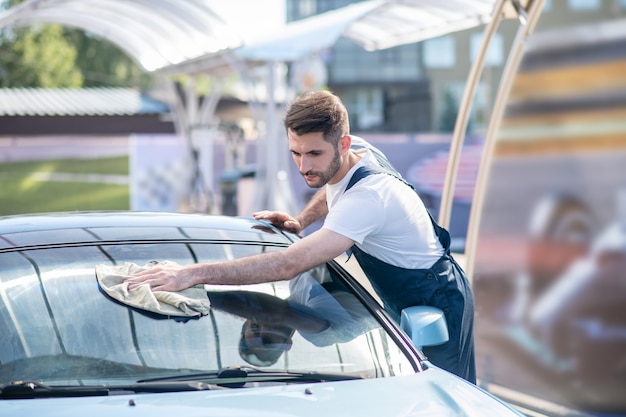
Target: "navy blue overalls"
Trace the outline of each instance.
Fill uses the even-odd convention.
[[[430,218],[436,233],[445,251],[442,257],[429,269],[407,269],[391,265],[366,253],[354,244],[350,251],[356,259],[389,313],[398,323],[402,309],[412,306],[426,305],[438,308],[444,312],[449,332],[449,341],[439,346],[426,347],[422,349],[432,363],[457,375],[473,383],[476,383],[473,334],[474,302],[472,290],[464,272],[452,257],[450,251],[450,236],[447,230],[438,225],[429,213]],[[413,189],[413,187],[401,178],[383,171],[362,166],[356,170],[346,187],[346,191],[363,178],[369,175],[385,173],[393,176],[406,184]]]

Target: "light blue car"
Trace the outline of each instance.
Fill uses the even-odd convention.
[[[396,325],[362,286],[336,262],[321,265],[288,281],[246,286],[204,286],[176,294],[146,291],[147,298],[124,289],[123,276],[159,262],[190,263],[224,260],[285,249],[297,238],[253,219],[189,214],[109,212],[12,216],[0,218],[0,416],[181,417],[210,416],[481,416],[521,416],[518,412],[476,386],[430,364],[417,347],[445,342],[448,333],[439,310],[419,307],[404,310],[401,327]]]

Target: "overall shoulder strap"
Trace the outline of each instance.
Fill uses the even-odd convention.
[[[387,174],[401,181],[408,186],[417,194],[417,190],[412,185],[402,178],[383,170],[365,166],[360,166],[353,174],[348,183],[344,192],[348,191],[351,188],[360,180],[370,175],[377,174]],[[447,250],[449,250],[450,242],[450,236],[448,231],[443,228],[437,223],[428,209],[426,209],[436,234],[438,237],[443,247]]]
[[[370,175],[383,173],[385,172],[376,169],[364,166],[361,166],[354,172],[344,192],[348,191],[351,188],[359,181],[364,178]]]
[[[370,175],[377,174],[386,174],[391,176],[399,180],[409,187],[415,192],[417,192],[412,184],[408,183],[405,179],[395,174],[382,169],[372,168],[374,167],[361,166],[355,171],[350,180],[344,191],[345,192],[347,191],[359,181],[364,178]]]

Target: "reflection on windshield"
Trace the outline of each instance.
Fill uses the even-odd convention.
[[[273,369],[285,369],[334,373],[343,372],[378,377],[414,373],[412,365],[365,307],[334,275],[326,266],[316,268],[289,281],[241,287],[217,286],[206,287],[212,307],[209,315],[197,319],[177,320],[162,318],[115,303],[100,291],[94,273],[94,265],[126,262],[145,263],[166,252],[170,260],[183,264],[198,261],[197,253],[203,252],[215,254],[216,250],[194,245],[193,251],[183,244],[147,244],[109,247],[105,245],[79,248],[41,249],[0,254],[3,268],[0,303],[0,386],[15,380],[36,381],[47,384],[87,385],[124,383],[144,379],[217,370],[230,366],[250,365]],[[117,259],[112,253],[125,255]]]
[[[240,316],[246,319],[243,324],[239,350],[242,357],[249,363],[256,366],[269,366],[275,364],[280,356],[291,349],[295,334],[318,347],[323,347],[348,342],[378,327],[377,323],[361,303],[352,295],[330,278],[323,284],[314,278],[312,272],[319,277],[326,275],[319,271],[329,272],[324,268],[302,274],[289,282],[289,296],[285,299],[265,293],[245,291],[208,292],[213,306]]]

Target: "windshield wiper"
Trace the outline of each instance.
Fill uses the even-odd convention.
[[[214,372],[208,372],[168,376],[136,381],[139,383],[169,381],[178,381],[209,380],[215,384],[232,388],[237,387],[242,387],[248,382],[320,382],[339,381],[364,379],[368,376],[354,374],[340,373],[327,373],[311,371],[266,370],[246,365],[244,366],[232,366],[224,368]]]
[[[49,386],[33,381],[16,381],[2,387],[1,399],[25,399],[40,398],[63,397],[101,396],[108,396],[108,391],[105,387],[97,386],[63,386],[57,387]]]
[[[77,397],[118,395],[128,393],[158,393],[225,389],[224,387],[197,381],[138,382],[133,384],[86,386],[52,386],[32,381],[17,381],[3,387],[0,398],[5,399],[23,399],[46,398]]]

